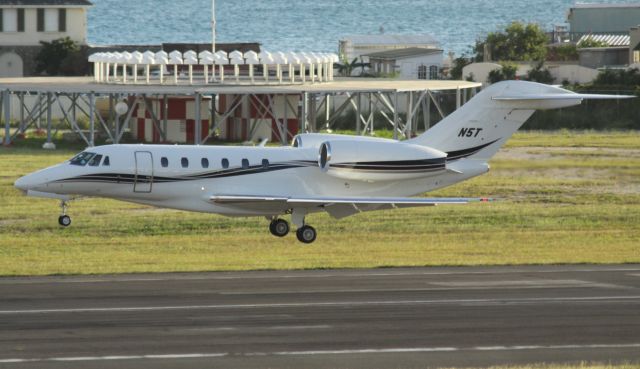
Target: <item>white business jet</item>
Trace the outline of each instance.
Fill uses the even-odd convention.
[[[266,216],[270,221],[270,230],[273,235],[283,237],[289,233],[289,223],[279,216],[290,213],[292,222],[297,228],[297,237],[301,242],[310,243],[316,239],[316,230],[305,222],[305,215],[323,210],[338,219],[364,211],[444,204],[457,204],[484,200],[465,198],[420,198],[410,197],[460,182],[487,172],[490,159],[518,128],[538,109],[561,108],[580,104],[583,99],[627,98],[632,96],[590,95],[578,94],[556,87],[531,82],[506,81],[488,87],[425,133],[415,138],[403,141],[368,137],[322,134],[301,134],[295,137],[290,147],[250,147],[151,145],[109,145],[90,148],[65,162],[22,177],[15,182],[15,186],[31,196],[61,199],[62,213],[59,218],[59,225],[69,226],[72,219],[66,214],[67,202],[79,196],[104,197],[159,207],[236,216]]]

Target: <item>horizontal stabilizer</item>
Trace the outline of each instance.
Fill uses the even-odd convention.
[[[618,95],[596,94],[561,93],[550,94],[533,94],[511,95],[496,96],[492,97],[492,100],[501,101],[522,101],[545,100],[569,100],[598,99],[602,100],[609,99],[625,99],[634,98],[637,96],[629,95]]]

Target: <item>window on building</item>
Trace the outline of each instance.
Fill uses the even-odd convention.
[[[110,161],[109,156],[106,156],[102,164],[104,166],[110,166]]]
[[[18,32],[18,14],[17,9],[2,9],[2,32]]]
[[[181,160],[181,165],[183,168],[187,168],[189,166],[189,162],[187,158],[186,157],[182,157]]]
[[[168,159],[166,157],[162,157],[161,160],[161,166],[166,168],[167,166],[168,168]]]
[[[202,168],[208,168],[209,166],[209,160],[206,158],[202,158],[201,161]]]
[[[102,158],[102,155],[98,155],[100,154],[96,155],[90,160],[89,159],[88,165],[91,166],[99,166],[100,163]]]
[[[223,158],[221,161],[222,168],[226,169],[229,168],[229,160],[227,158]]]
[[[429,78],[430,80],[434,80],[438,79],[438,66],[434,65],[433,65],[429,67]]]
[[[245,169],[249,169],[249,163],[248,159],[242,159],[242,168]]]
[[[45,9],[45,32],[57,32],[59,29],[59,16],[58,9]]]
[[[418,67],[418,79],[425,80],[427,79],[427,68],[425,65],[421,65],[419,66]]]
[[[262,165],[263,169],[268,169],[269,165],[269,160],[267,159],[263,159],[262,161]]]

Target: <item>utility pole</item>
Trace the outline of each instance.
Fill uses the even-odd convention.
[[[215,0],[212,0],[212,18],[211,22],[212,32],[212,53],[216,53],[216,25],[215,6]]]

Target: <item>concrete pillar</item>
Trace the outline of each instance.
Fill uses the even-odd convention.
[[[24,113],[24,98],[25,94],[23,91],[19,96],[20,113],[19,120],[19,130],[20,134],[25,135],[26,125]]]
[[[308,109],[307,102],[308,104],[308,95],[306,92],[301,94],[302,101],[301,114],[301,120],[300,124],[302,132],[308,132],[308,121],[307,117],[308,117],[307,113]]]
[[[194,140],[196,145],[199,145],[201,142],[201,100],[202,97],[200,93],[196,93],[195,96],[195,127]]]
[[[9,90],[5,90],[2,94],[3,94],[2,98],[4,114],[5,126],[5,130],[4,145],[10,145],[11,143],[10,121],[11,115],[11,107],[10,94]]]
[[[357,92],[357,100],[355,112],[356,126],[356,135],[361,135],[361,122],[360,118],[361,106],[361,93]]]
[[[394,110],[393,115],[393,139],[398,139],[398,134],[397,130],[398,120],[399,119],[398,114],[398,93],[396,90],[394,93],[394,99],[393,106]]]
[[[374,132],[375,112],[374,114],[373,107],[373,95],[370,91],[368,94],[368,102],[369,106],[368,113],[369,111],[370,120],[371,120],[369,124],[370,125],[369,129],[369,133],[373,136]]]
[[[43,145],[43,149],[49,149],[54,150],[56,147],[52,140],[52,93],[48,91],[46,99],[46,108],[47,130],[47,141]]]
[[[330,128],[329,125],[331,109],[331,95],[327,93],[326,95],[325,93],[325,129],[329,130],[328,129]]]
[[[92,91],[89,95],[89,146],[92,146],[91,147],[95,146],[95,96],[93,92]]]
[[[163,106],[162,113],[163,113],[162,120],[162,131],[161,135],[162,135],[163,142],[167,142],[167,137],[168,115],[168,99],[167,94],[163,95],[163,100],[162,102]]]

